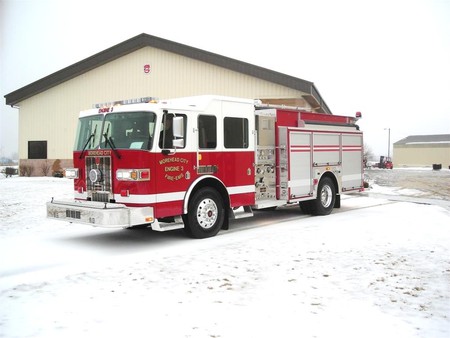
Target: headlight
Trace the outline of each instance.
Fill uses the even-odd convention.
[[[136,181],[146,181],[150,180],[150,169],[118,169],[116,172],[116,176],[117,180]]]
[[[65,177],[71,179],[78,179],[79,175],[79,169],[77,168],[67,168],[66,170],[65,168],[64,175]]]

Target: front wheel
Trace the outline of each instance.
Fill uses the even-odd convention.
[[[208,188],[203,188],[196,192],[189,203],[188,214],[183,217],[187,233],[194,238],[206,238],[215,236],[219,231],[223,224],[225,215],[224,204],[222,198],[218,192],[212,188],[206,187]]]
[[[335,203],[336,197],[336,188],[331,178],[325,176],[319,183],[317,194],[317,198],[316,198],[311,205],[312,209],[312,215],[327,215],[331,213]]]

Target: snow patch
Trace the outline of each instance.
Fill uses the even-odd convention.
[[[70,198],[73,189],[71,180],[55,178],[9,178],[0,181],[1,224],[0,229],[0,337],[270,337],[448,337],[450,333],[450,212],[438,206],[396,202],[357,194],[342,196],[342,208],[325,217],[303,216],[295,206],[271,212],[257,212],[254,218],[231,222],[231,229],[207,240],[189,240],[181,231],[158,233],[147,230],[106,230],[45,219],[45,203],[52,196]],[[392,194],[399,194],[400,189],[387,189]],[[373,187],[379,191],[386,193],[383,187]]]

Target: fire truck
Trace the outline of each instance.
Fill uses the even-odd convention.
[[[222,229],[228,229],[230,219],[252,216],[257,209],[273,210],[280,206],[297,204],[302,212],[314,215],[327,215],[340,206],[340,198],[343,193],[363,190],[363,135],[356,123],[360,116],[352,117],[317,113],[301,108],[263,104],[257,100],[208,95],[157,101],[150,98],[106,104],[80,113],[73,155],[74,168],[65,168],[65,177],[74,179],[74,200],[52,200],[47,203],[47,216],[51,218],[102,227],[120,228],[147,227],[157,231],[163,231],[183,228],[193,238],[213,237]]]

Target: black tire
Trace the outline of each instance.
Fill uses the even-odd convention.
[[[206,238],[215,236],[219,231],[221,229],[224,222],[225,212],[223,200],[219,193],[213,188],[206,187],[198,190],[190,200],[188,208],[188,214],[183,217],[186,233],[193,238]]]
[[[336,199],[336,188],[331,178],[325,176],[319,183],[317,194],[317,198],[311,202],[311,210],[313,215],[327,215],[331,213],[334,207]]]
[[[304,214],[311,214],[312,212],[312,203],[315,202],[311,200],[307,200],[309,201],[299,202],[299,206],[301,210]]]

